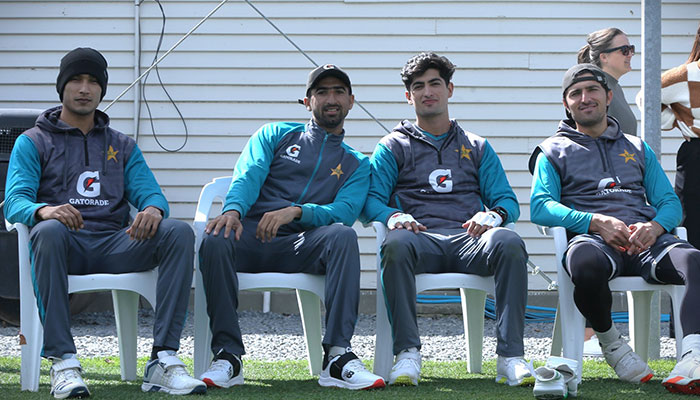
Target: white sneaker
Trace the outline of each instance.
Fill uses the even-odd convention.
[[[661,382],[671,393],[680,393],[700,395],[700,355],[691,352],[685,355],[675,366],[667,378],[666,378]]]
[[[215,358],[212,362],[208,370],[201,375],[200,378],[208,387],[229,388],[235,385],[242,385],[244,381],[241,361],[237,356],[233,355],[238,364],[237,367],[238,370],[236,374],[234,365],[226,359],[222,358]]]
[[[653,372],[649,367],[632,349],[621,337],[609,345],[601,348],[606,361],[615,371],[619,378],[624,381],[632,383],[643,383],[649,381],[653,376]]]
[[[534,372],[535,380],[533,394],[536,399],[565,399],[568,395],[568,391],[567,384],[563,375],[559,372],[546,366],[537,368]]]
[[[408,385],[417,386],[420,378],[421,368],[421,354],[415,347],[410,349],[402,350],[396,357],[396,361],[389,375],[389,385]]]
[[[380,376],[370,373],[353,352],[349,351],[344,354],[336,356],[330,360],[324,360],[325,364],[318,381],[319,385],[326,387],[339,387],[353,390],[379,388],[385,387],[385,381]]]
[[[498,356],[497,361],[497,376],[495,380],[497,383],[501,383],[513,386],[533,384],[535,380],[532,374],[532,365],[526,362],[523,357],[508,357]]]
[[[89,397],[90,394],[86,385],[81,376],[82,371],[81,366],[77,358],[69,358],[54,363],[50,369],[51,393],[56,399],[75,398],[80,398]]]
[[[185,364],[176,356],[174,351],[158,351],[158,358],[147,363],[144,369],[144,377],[141,389],[145,392],[156,392],[161,391],[165,393],[178,395],[193,394],[202,394],[206,393],[206,384],[199,380],[195,379],[190,376],[185,368]]]

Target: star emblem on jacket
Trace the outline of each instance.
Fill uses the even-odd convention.
[[[470,154],[472,150],[473,149],[468,149],[463,145],[462,144],[461,149],[455,149],[456,152],[460,152],[460,159],[462,158],[466,158],[471,161]]]
[[[637,160],[633,157],[635,157],[635,153],[629,153],[625,148],[624,152],[618,155],[625,158],[625,164],[629,161],[631,160],[636,162]]]
[[[341,163],[339,163],[336,168],[331,169],[331,173],[330,176],[336,176],[338,179],[339,181],[341,174],[342,176],[343,172],[341,168]]]
[[[116,157],[119,152],[119,151],[114,150],[112,146],[110,145],[107,152],[107,161],[112,160],[114,160],[116,164],[118,161]]]

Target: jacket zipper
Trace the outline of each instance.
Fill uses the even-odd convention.
[[[84,152],[85,166],[88,166],[89,164],[88,151],[88,145],[87,136],[83,134]]]
[[[302,204],[301,202],[308,189],[316,174],[319,168],[322,161],[322,156],[329,133],[326,133],[326,135],[323,140],[321,148],[319,152],[318,162],[317,163],[307,184],[296,203],[298,204]]]

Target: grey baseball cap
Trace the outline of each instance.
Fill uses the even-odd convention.
[[[583,81],[598,81],[607,91],[611,90],[608,86],[605,74],[598,66],[588,63],[584,63],[575,65],[567,70],[564,76],[562,84],[562,94],[565,98],[568,88],[574,84]],[[589,72],[593,76],[579,76],[584,72]]]

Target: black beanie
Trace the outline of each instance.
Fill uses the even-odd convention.
[[[91,48],[81,48],[79,47],[66,54],[61,60],[59,72],[57,77],[56,88],[62,102],[64,88],[69,79],[77,75],[84,74],[88,74],[96,78],[102,90],[100,101],[105,97],[108,81],[107,62],[100,52]]]

